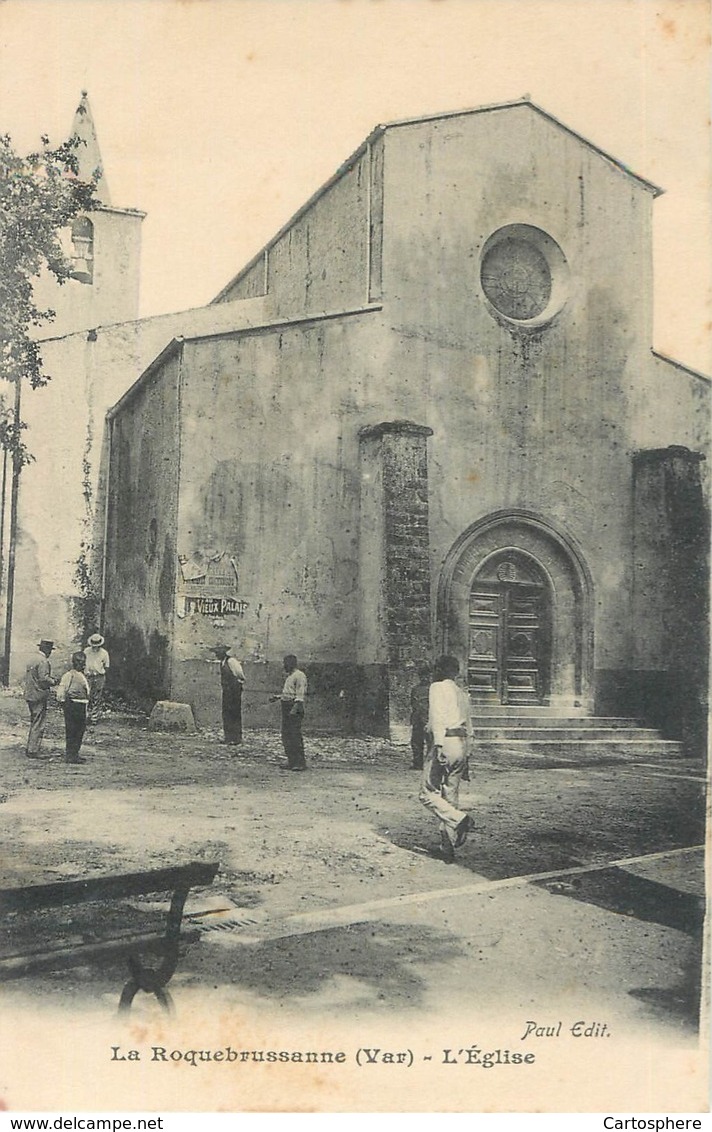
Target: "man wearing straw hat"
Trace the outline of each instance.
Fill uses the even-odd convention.
[[[52,676],[49,658],[54,648],[53,640],[41,640],[38,645],[40,656],[35,658],[27,665],[25,679],[25,697],[30,713],[30,728],[27,741],[26,754],[28,758],[39,758],[44,733],[49,695],[50,689],[57,685],[58,680]]]
[[[110,666],[110,658],[108,652],[104,647],[104,637],[95,632],[88,640],[87,646],[84,650],[86,661],[84,673],[89,685],[89,695],[88,722],[95,723],[100,719],[103,704],[103,696],[106,679],[106,674]]]

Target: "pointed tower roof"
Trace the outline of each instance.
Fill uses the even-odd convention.
[[[79,168],[79,175],[82,180],[89,180],[96,170],[100,169],[100,175],[96,191],[97,198],[106,206],[111,206],[111,201],[108,183],[104,174],[102,160],[93,119],[88,99],[87,91],[82,91],[81,100],[75,113],[71,132],[71,136],[79,138],[81,143],[77,150],[77,156]]]

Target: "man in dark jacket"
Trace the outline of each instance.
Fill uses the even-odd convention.
[[[39,654],[27,665],[25,677],[25,697],[30,713],[30,728],[27,741],[26,754],[28,758],[38,758],[43,740],[50,689],[59,682],[52,676],[49,658],[54,648],[53,641],[41,640],[39,644]]]
[[[244,672],[240,663],[236,658],[230,655],[230,647],[225,645],[218,645],[213,650],[220,662],[220,672],[222,692],[222,716],[224,737],[223,742],[229,745],[238,745],[242,743],[242,695],[245,678]]]

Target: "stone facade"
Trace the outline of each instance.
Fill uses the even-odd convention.
[[[276,722],[267,694],[279,689],[282,654],[294,651],[309,673],[311,727],[406,736],[409,692],[418,663],[446,649],[457,654],[476,702],[652,717],[665,687],[664,729],[699,748],[705,677],[706,597],[708,379],[652,351],[651,209],[658,190],[527,101],[379,127],[339,171],[203,311],[101,329],[93,346],[76,336],[46,348],[74,361],[86,384],[77,394],[77,420],[92,402],[94,428],[115,389],[106,437],[91,462],[92,513],[102,533],[95,541],[94,565],[101,577],[101,625],[113,648],[116,678],[146,697],[190,703],[199,725],[220,718],[213,644],[229,642],[246,667],[245,715],[249,725]],[[114,342],[99,384],[87,360],[103,340]],[[78,497],[62,546],[67,559],[86,507]],[[38,549],[43,531],[27,521]]]

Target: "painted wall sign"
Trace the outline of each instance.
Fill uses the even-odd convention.
[[[204,591],[206,588],[214,592],[235,593],[239,585],[238,565],[236,557],[228,552],[211,549],[195,551],[192,555],[179,554],[180,579],[184,587],[193,590]]]
[[[240,617],[244,617],[249,607],[249,602],[245,599],[226,597],[210,597],[202,596],[184,596],[184,611],[186,616],[197,614],[212,617],[222,617],[228,615],[234,615]]]

